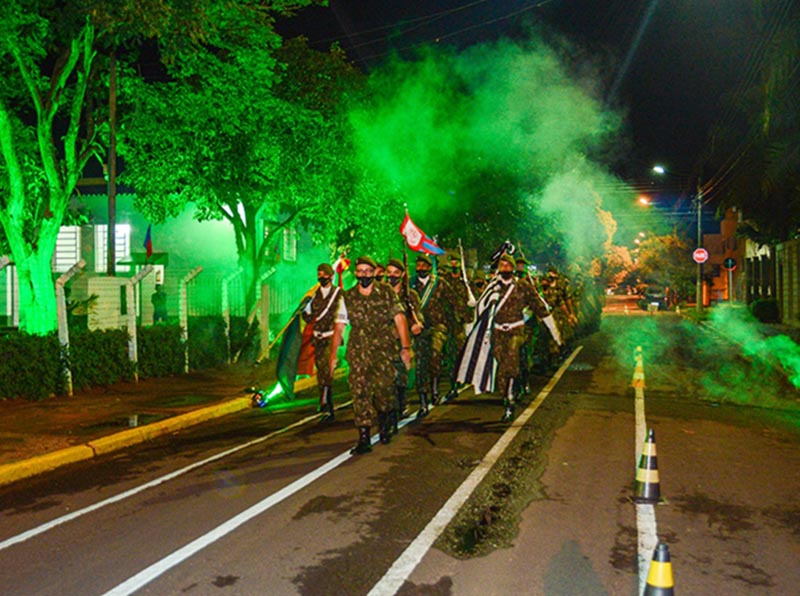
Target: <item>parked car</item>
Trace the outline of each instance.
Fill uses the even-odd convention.
[[[667,310],[669,307],[669,301],[664,287],[655,285],[649,285],[644,289],[642,298],[637,301],[639,308],[646,310]]]

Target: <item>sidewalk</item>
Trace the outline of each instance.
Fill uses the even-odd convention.
[[[72,397],[61,396],[33,402],[20,399],[0,401],[0,486],[30,476],[76,461],[89,458],[144,441],[159,435],[239,410],[251,407],[251,397],[243,390],[254,385],[269,388],[275,383],[274,362],[261,365],[237,365],[175,377],[142,380],[138,383],[120,383],[111,387],[78,392]],[[307,379],[300,388],[314,384]]]

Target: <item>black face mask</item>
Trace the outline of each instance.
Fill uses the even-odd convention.
[[[516,271],[515,274],[517,278],[523,278],[526,276],[526,272],[524,271]]]
[[[424,280],[428,278],[430,274],[430,270],[416,270],[416,274],[419,279]]]
[[[503,271],[499,273],[500,277],[504,280],[509,280],[513,278],[514,272],[510,271]]]
[[[389,276],[386,278],[388,283],[393,286],[395,286],[400,282],[401,278],[402,277],[394,276]]]
[[[373,278],[377,281],[384,281],[384,276],[382,275],[378,275]]]
[[[361,286],[363,288],[367,288],[373,283],[374,277],[372,276],[363,276],[365,277],[360,277],[358,278],[358,282]]]
[[[327,286],[331,281],[331,278],[325,277],[319,277],[317,280],[319,284],[323,287]]]
[[[474,284],[476,288],[481,289],[483,288],[485,284],[483,281],[478,281],[480,282],[475,282]]]

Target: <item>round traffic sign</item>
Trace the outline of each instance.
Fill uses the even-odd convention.
[[[737,264],[735,259],[731,257],[727,257],[723,262],[723,266],[727,269],[732,271],[736,269]]]
[[[709,257],[708,251],[703,248],[697,248],[693,253],[693,259],[696,263],[701,264],[707,261]]]

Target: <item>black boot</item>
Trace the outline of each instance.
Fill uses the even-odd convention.
[[[407,405],[407,393],[406,395],[407,387],[396,386],[397,405],[398,419],[403,419],[408,416]]]
[[[514,379],[510,378],[507,385],[506,392],[504,396],[504,407],[505,405],[504,413],[501,419],[501,422],[510,422],[514,416]]]
[[[439,404],[439,378],[434,378],[432,382],[431,405],[435,406]]]
[[[451,387],[449,391],[445,397],[445,402],[450,401],[458,397],[459,384],[456,380],[451,382]]]
[[[350,450],[351,455],[370,453],[372,450],[370,439],[370,427],[358,427],[359,435],[358,443]]]
[[[417,413],[416,418],[418,419],[423,418],[428,415],[427,395],[424,393],[419,393],[419,399],[420,407]]]
[[[379,437],[381,444],[389,444],[391,440],[391,421],[390,412],[378,412],[379,433]]]
[[[390,422],[391,434],[396,435],[399,431],[399,417],[398,410],[394,409],[390,413]]]
[[[334,404],[332,398],[332,388],[329,386],[323,386],[320,404],[320,409],[322,412],[320,422],[331,422],[335,420]]]

